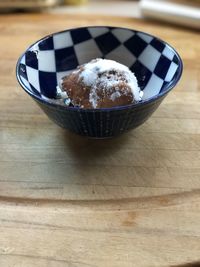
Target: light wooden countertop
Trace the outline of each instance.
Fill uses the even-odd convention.
[[[34,15],[0,15],[0,22],[0,185],[0,267],[7,267],[95,267],[121,267],[194,266],[183,264],[200,261],[200,45],[200,37],[198,32],[127,18],[95,16],[85,16],[32,14]],[[47,34],[70,27],[89,25],[117,25],[146,31],[166,40],[178,50],[184,61],[184,70],[181,82],[167,97],[151,118],[139,128],[113,140],[88,140],[71,134],[60,128],[50,121],[29,96],[18,85],[15,78],[15,61],[28,45]]]

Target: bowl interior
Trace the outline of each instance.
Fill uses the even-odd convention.
[[[17,68],[18,78],[23,86],[28,92],[41,98],[43,96],[50,98],[55,98],[56,94],[56,87],[60,79],[81,64],[86,63],[92,59],[97,58],[105,58],[115,60],[127,66],[135,73],[140,87],[144,93],[143,99],[146,100],[166,91],[178,80],[182,69],[181,60],[173,48],[161,40],[145,33],[139,32],[132,30],[122,28],[108,27],[85,27],[83,28],[73,29],[51,35],[39,41],[30,47],[20,59]]]

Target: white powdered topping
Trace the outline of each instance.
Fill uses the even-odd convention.
[[[97,105],[99,98],[96,92],[96,90],[92,89],[89,95],[89,101],[92,105],[94,109],[95,107],[96,109]]]
[[[89,101],[95,109],[97,105],[98,98],[96,90],[97,89],[99,85],[107,90],[108,90],[119,84],[120,80],[116,79],[115,75],[109,75],[108,71],[114,71],[118,72],[123,73],[123,76],[126,81],[127,86],[129,86],[136,101],[140,101],[141,99],[141,92],[139,87],[138,86],[137,80],[135,76],[129,69],[129,68],[115,61],[106,59],[96,59],[84,65],[84,67],[83,71],[81,71],[80,75],[80,79],[82,79],[84,84],[91,87],[91,92],[89,97]],[[111,95],[111,100],[113,101],[117,98],[121,96],[120,92],[116,92]]]
[[[99,100],[101,94],[108,96],[110,100],[114,101],[124,95],[129,95],[131,90],[133,97],[133,103],[134,101],[138,102],[142,99],[143,93],[138,86],[137,80],[134,74],[130,71],[128,67],[117,62],[112,60],[98,58],[93,60],[88,63],[81,66],[77,69],[71,73],[78,76],[80,81],[86,86],[90,87],[89,100],[93,108],[97,108]],[[57,101],[62,101],[66,106],[73,102],[73,100],[69,98],[67,92],[63,90],[63,79],[61,79],[57,87]],[[123,91],[119,89],[123,87]],[[103,90],[101,91],[97,90]]]
[[[62,98],[63,99],[68,98],[67,92],[62,90],[59,85],[58,87],[57,85],[56,90],[57,88],[57,98]]]
[[[116,92],[112,93],[110,97],[112,101],[115,101],[115,99],[120,97],[121,95],[119,91],[114,91]]]
[[[56,98],[59,100],[64,100],[65,105],[69,105],[71,102],[71,101],[66,91],[63,91],[62,88],[63,79],[62,78],[59,84],[56,88],[57,89],[57,93]]]

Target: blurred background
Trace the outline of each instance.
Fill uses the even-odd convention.
[[[139,1],[135,0],[0,0],[0,12],[6,14],[4,13],[17,12],[46,12],[53,13],[76,14],[100,14],[102,15],[135,17],[143,19],[149,19],[159,21],[163,21],[175,24],[177,24],[198,29],[200,29],[200,0],[143,0]]]

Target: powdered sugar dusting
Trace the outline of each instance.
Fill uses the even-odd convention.
[[[63,79],[61,79],[59,85],[58,84],[56,88],[57,90],[57,94],[56,96],[58,100],[64,100],[65,105],[70,105],[71,101],[66,91],[63,91],[62,88]]]
[[[114,101],[115,101],[115,99],[121,96],[121,93],[119,91],[115,91],[117,92],[112,93],[110,97],[111,100]]]
[[[90,89],[89,98],[90,103],[93,108],[97,108],[99,101],[104,100],[104,97],[114,102],[117,99],[124,95],[124,96],[131,97],[132,92],[132,102],[137,102],[142,99],[143,93],[138,86],[137,80],[134,74],[130,71],[128,67],[117,62],[112,60],[98,58],[93,60],[86,64],[80,66],[70,74],[78,76],[78,81]],[[73,103],[73,99],[70,99],[65,89],[64,91],[63,88],[64,78],[60,80],[60,81],[57,87],[57,100],[59,101],[63,100],[66,105],[70,105],[70,103]]]
[[[99,98],[95,90],[91,90],[90,94],[89,95],[89,101],[92,105],[94,109],[95,107],[96,109],[97,105]]]
[[[80,79],[82,79],[84,84],[91,87],[91,92],[89,96],[89,100],[93,107],[94,108],[96,108],[98,99],[97,90],[98,87],[104,88],[105,90],[109,90],[120,83],[117,79],[116,81],[116,76],[108,73],[108,72],[112,71],[119,72],[123,73],[123,77],[125,78],[127,86],[129,86],[132,92],[135,101],[140,101],[141,99],[140,89],[138,86],[137,80],[135,76],[129,69],[129,68],[115,61],[106,59],[96,59],[84,65],[84,69],[81,71],[80,75]],[[111,95],[111,100],[113,101],[117,98],[121,96],[120,92],[116,92]]]

